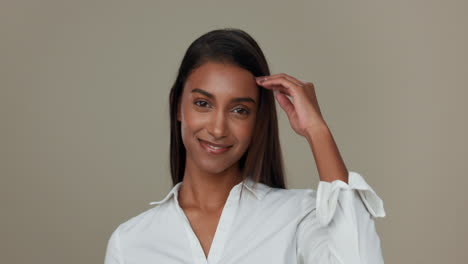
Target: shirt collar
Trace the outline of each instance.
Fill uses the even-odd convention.
[[[242,184],[244,186],[250,191],[251,191],[258,200],[261,200],[265,195],[270,188],[270,187],[260,182],[258,183],[255,182],[249,177],[237,185],[232,188],[234,188]],[[170,191],[162,200],[156,201],[149,203],[150,205],[161,204],[169,200],[172,196],[176,196],[177,198],[178,192],[183,182],[182,181],[174,185]]]

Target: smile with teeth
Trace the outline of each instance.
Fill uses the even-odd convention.
[[[216,147],[209,144],[208,145],[208,146],[214,149],[221,149],[224,147]]]
[[[230,146],[217,146],[213,145],[210,143],[206,141],[199,139],[199,141],[201,145],[207,152],[215,154],[219,154],[224,152],[228,150],[229,150],[230,147],[232,147],[232,145]]]

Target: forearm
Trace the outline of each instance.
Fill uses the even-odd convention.
[[[348,184],[348,171],[339,152],[338,148],[326,123],[317,125],[307,131],[306,136],[305,136],[313,153],[314,159],[315,159],[319,175],[321,181],[331,182],[335,180],[341,180]]]

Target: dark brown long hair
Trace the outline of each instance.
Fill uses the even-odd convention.
[[[185,82],[192,71],[207,61],[233,64],[247,70],[255,76],[263,76],[270,75],[269,67],[262,51],[256,41],[243,30],[231,28],[213,30],[197,38],[188,48],[182,60],[177,77],[170,91],[170,121],[171,125],[170,144],[170,167],[172,179],[174,185],[183,180],[186,160],[186,152],[181,135],[181,123],[177,119],[178,105],[180,101]],[[278,122],[274,96],[272,91],[259,86],[259,104],[253,136],[249,147],[239,161],[239,165],[243,178],[250,177],[256,182],[260,182],[272,187],[281,188],[286,188],[284,173],[282,153],[279,140]]]

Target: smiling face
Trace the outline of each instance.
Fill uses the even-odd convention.
[[[179,106],[178,119],[181,123],[181,132],[182,140],[186,150],[186,168],[198,170],[210,174],[216,174],[233,169],[237,169],[239,160],[249,147],[255,123],[259,97],[258,88],[252,74],[244,69],[234,65],[211,62],[206,62],[191,73],[185,83]]]

